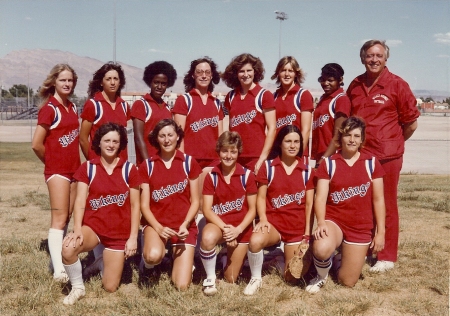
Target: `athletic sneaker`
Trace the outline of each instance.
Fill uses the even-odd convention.
[[[62,270],[59,275],[55,275],[54,273],[53,279],[57,282],[62,283],[67,283],[69,280],[69,278],[65,270]]]
[[[71,305],[75,304],[78,300],[85,296],[85,289],[73,288],[72,289],[68,296],[65,297],[63,303],[65,305]]]
[[[388,261],[380,260],[378,261],[377,261],[375,265],[370,268],[369,271],[375,273],[381,273],[385,272],[394,268],[394,262]]]
[[[100,272],[101,277],[103,274],[103,256],[98,256],[92,264],[86,267],[83,271],[83,278],[86,279],[91,276],[99,272]]]
[[[305,288],[306,292],[311,293],[309,294],[314,294],[319,292],[321,288],[325,285],[327,278],[323,278],[323,280],[318,274],[315,278],[310,281],[309,285]]]
[[[216,279],[205,279],[203,283],[203,291],[205,295],[210,296],[215,295],[218,291],[216,287]]]
[[[258,278],[254,278],[252,277],[250,281],[244,290],[244,295],[254,295],[257,291],[262,285],[262,279]]]

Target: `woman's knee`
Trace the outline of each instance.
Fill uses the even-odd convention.
[[[210,250],[216,246],[219,238],[218,238],[216,233],[213,231],[205,228],[202,232],[202,236],[201,245],[202,249],[206,250]]]
[[[116,291],[117,291],[118,288],[120,283],[120,279],[119,281],[103,280],[102,283],[103,287],[105,290],[106,291],[112,293]]]
[[[148,263],[149,264],[159,264],[162,260],[165,254],[164,252],[159,249],[155,248],[151,248],[147,249],[144,246],[143,257],[144,261]]]
[[[253,233],[251,236],[250,242],[249,243],[248,250],[251,252],[256,253],[260,251],[265,247],[266,241],[264,234],[257,232],[259,233]]]
[[[313,249],[313,254],[317,259],[321,260],[325,260],[329,258],[333,253],[335,250],[334,243],[329,242],[324,240],[315,240],[313,244],[312,251]]]
[[[338,276],[338,281],[341,285],[349,287],[354,287],[356,284],[358,280],[358,278],[354,278],[344,277]]]

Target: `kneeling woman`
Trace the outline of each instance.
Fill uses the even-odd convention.
[[[263,261],[263,248],[271,246],[283,241],[285,262],[289,262],[298,246],[304,239],[309,241],[309,237],[312,227],[312,206],[314,195],[313,177],[311,175],[311,168],[303,164],[302,156],[302,138],[300,129],[294,125],[287,125],[282,128],[277,135],[270,153],[269,158],[261,167],[256,178],[258,184],[257,205],[257,211],[260,220],[254,228],[249,245],[248,257],[252,278],[243,293],[247,295],[253,295],[261,286],[262,282],[261,273]],[[284,275],[286,281],[291,282],[295,279],[290,273],[286,263]]]
[[[138,167],[143,183],[141,187],[141,208],[144,239],[143,254],[143,262],[146,268],[150,269],[161,262],[165,255],[166,244],[170,239],[173,249],[173,258],[172,281],[178,289],[183,290],[187,289],[191,283],[194,254],[198,232],[194,219],[199,207],[199,191],[198,178],[202,170],[197,162],[190,156],[178,150],[184,135],[183,130],[171,119],[162,119],[148,136],[149,143],[158,150],[158,154],[146,160]]]
[[[73,212],[74,222],[73,232],[68,234],[64,240],[62,254],[64,267],[72,285],[72,290],[64,300],[64,305],[72,305],[79,299],[85,295],[85,288],[83,283],[81,262],[78,257],[79,253],[93,250],[100,242],[106,247],[103,252],[104,268],[102,283],[106,291],[113,292],[118,288],[123,270],[124,260],[136,253],[139,224],[139,187],[141,183],[138,171],[134,165],[119,157],[120,152],[127,147],[127,136],[125,128],[115,123],[105,123],[96,132],[92,144],[92,148],[99,157],[83,163],[74,176],[77,181],[77,193]]]
[[[384,172],[378,160],[371,156],[359,152],[365,138],[365,123],[360,119],[352,116],[344,121],[338,131],[338,145],[342,150],[328,158],[319,166],[317,174],[318,181],[314,208],[318,226],[314,233],[315,239],[313,246],[314,263],[318,274],[305,289],[310,293],[317,293],[326,282],[332,263],[332,256],[335,250],[342,245],[341,264],[338,274],[338,281],[342,284],[351,287],[355,285],[361,273],[369,246],[375,254],[384,248],[385,230],[385,209],[383,189],[383,178]],[[373,215],[376,221],[376,232],[372,241]]]
[[[236,162],[243,148],[241,138],[237,132],[226,131],[219,138],[216,145],[216,151],[219,155],[220,161],[205,178],[203,189],[203,213],[208,223],[203,228],[200,254],[207,276],[203,283],[205,295],[214,295],[217,291],[215,284],[216,277],[215,270],[217,255],[214,247],[218,244],[226,242],[227,246],[227,262],[224,273],[225,279],[232,283],[236,281],[243,264],[252,232],[251,224],[256,214],[256,198],[257,188],[253,172],[243,167]]]

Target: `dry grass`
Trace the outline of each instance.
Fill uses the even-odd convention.
[[[102,288],[100,279],[94,276],[86,284],[86,297],[73,307],[62,306],[62,300],[70,288],[54,283],[47,269],[49,260],[45,245],[50,217],[46,189],[42,174],[43,166],[33,155],[29,144],[0,143],[0,252],[1,258],[0,315],[228,315],[449,315],[449,254],[450,250],[449,193],[450,189],[449,176],[438,176],[411,174],[402,175],[399,192],[401,224],[399,259],[395,269],[385,274],[375,275],[368,272],[369,265],[364,266],[362,278],[353,289],[344,288],[333,281],[328,282],[322,291],[316,295],[307,295],[301,286],[290,286],[284,283],[277,272],[272,272],[263,277],[263,287],[253,298],[242,295],[245,284],[245,279],[234,285],[220,281],[218,295],[206,298],[202,293],[201,283],[204,276],[201,265],[197,267],[193,284],[187,292],[178,292],[171,286],[167,271],[163,272],[160,279],[148,285],[140,286],[136,265],[137,259],[130,261],[120,287],[116,293],[108,294]],[[85,257],[81,261],[86,265],[91,258]]]

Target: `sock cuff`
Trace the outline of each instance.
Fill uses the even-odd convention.
[[[76,262],[75,260],[75,262],[71,264],[67,264],[67,265],[63,263],[63,266],[69,268],[69,269],[79,263],[80,265],[81,263],[81,262],[79,258],[78,258]]]
[[[332,261],[331,259],[332,257],[327,258],[329,259],[321,260],[317,258],[313,255],[313,257],[314,263],[316,267],[325,268],[331,267]]]
[[[216,251],[214,247],[212,250],[205,250],[200,247],[200,256],[202,259],[209,260],[215,257],[216,255]]]
[[[64,234],[64,230],[63,230],[52,228],[49,229],[49,234],[58,234],[62,235]]]

